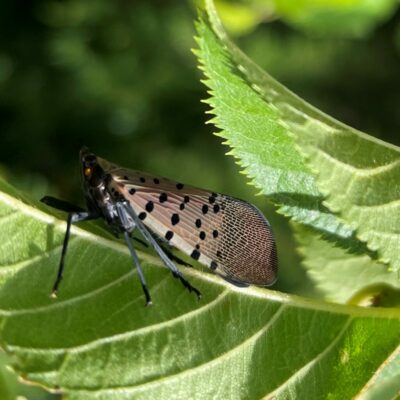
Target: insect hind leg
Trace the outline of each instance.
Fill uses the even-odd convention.
[[[172,271],[171,271],[174,278],[175,278],[179,279],[183,286],[189,290],[189,292],[193,292],[197,295],[198,299],[201,299],[202,296],[200,291],[198,289],[191,285],[189,281],[184,277],[182,273],[178,270],[178,272]]]
[[[184,267],[193,268],[193,266],[189,263],[185,261],[177,256],[161,241],[156,238],[160,246],[164,252],[169,258],[170,260],[174,261],[178,264],[184,266]]]
[[[165,253],[152,235],[147,229],[128,203],[124,203],[124,207],[125,209],[135,222],[136,226],[140,232],[147,241],[151,247],[153,247],[165,265],[172,273],[174,277],[179,279],[185,288],[186,288],[191,292],[195,293],[200,300],[201,294],[199,290],[190,284],[190,282],[186,279],[178,268],[174,264],[171,260]]]

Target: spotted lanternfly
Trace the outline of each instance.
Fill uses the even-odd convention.
[[[151,304],[151,299],[139,260],[131,241],[133,231],[137,229],[149,245],[153,247],[174,277],[178,278],[187,289],[200,296],[200,292],[191,285],[171,260],[171,253],[163,247],[168,245],[181,251],[202,264],[210,268],[229,282],[239,286],[257,285],[268,286],[275,282],[277,275],[277,255],[275,242],[269,223],[256,207],[244,201],[224,195],[192,187],[163,178],[132,170],[122,168],[95,155],[84,147],[80,153],[82,182],[87,205],[85,210],[53,197],[45,196],[41,201],[55,208],[68,212],[67,225],[57,277],[53,287],[53,295],[55,296],[62,277],[71,224],[91,219],[103,218],[117,234],[123,234],[139,276],[146,299],[146,304]]]

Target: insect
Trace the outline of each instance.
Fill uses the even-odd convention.
[[[151,298],[139,259],[132,243],[132,233],[137,229],[147,242],[158,254],[165,265],[186,288],[200,297],[200,293],[185,277],[173,262],[164,245],[176,248],[212,270],[233,284],[240,286],[256,285],[261,286],[271,286],[277,279],[277,255],[275,241],[269,223],[257,208],[247,202],[228,196],[192,187],[160,177],[156,177],[146,173],[122,168],[98,157],[83,146],[80,152],[82,182],[87,206],[87,211],[67,202],[46,195],[41,201],[52,207],[68,212],[67,224],[57,276],[53,288],[52,296],[56,296],[58,288],[63,276],[65,258],[69,241],[71,224],[92,219],[103,218],[117,235],[122,234],[126,242],[143,289],[147,305],[151,303]]]

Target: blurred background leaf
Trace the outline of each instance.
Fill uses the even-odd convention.
[[[287,24],[307,34],[318,36],[353,38],[363,38],[371,34],[376,27],[385,22],[394,14],[398,6],[398,0],[302,0],[298,1],[284,0],[241,0],[234,1],[218,0],[216,4],[227,28],[231,33],[244,34],[255,29],[258,24],[281,18]]]

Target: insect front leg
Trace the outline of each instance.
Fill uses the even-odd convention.
[[[121,225],[121,227],[124,231],[124,237],[131,255],[133,263],[137,270],[139,277],[146,299],[146,305],[151,305],[152,303],[151,297],[148,288],[146,280],[143,272],[141,266],[139,259],[135,250],[132,244],[131,238],[131,234],[129,233],[127,229],[131,229],[133,231],[135,228],[135,226],[131,224],[129,220],[124,207],[121,203],[116,203],[116,209]]]
[[[137,227],[143,236],[154,249],[162,260],[167,268],[170,269],[174,277],[178,278],[181,282],[190,292],[193,291],[197,296],[200,300],[201,296],[200,291],[190,284],[190,283],[183,275],[180,271],[168,257],[160,246],[138,217],[130,205],[125,203],[124,206],[129,215],[131,216]]]
[[[72,223],[75,223],[92,219],[98,218],[98,215],[85,211],[80,212],[72,212],[68,214],[66,232],[64,238],[60,261],[56,280],[53,286],[51,297],[55,298],[57,295],[58,287],[61,281],[63,276],[64,266],[64,262],[70,236],[70,230]]]
[[[146,305],[151,305],[152,303],[151,297],[148,288],[146,280],[143,272],[141,266],[139,259],[135,250],[132,244],[130,235],[129,233],[125,231],[124,233],[124,237],[128,246],[133,262],[133,263],[137,270],[142,287],[144,293],[146,298]]]

